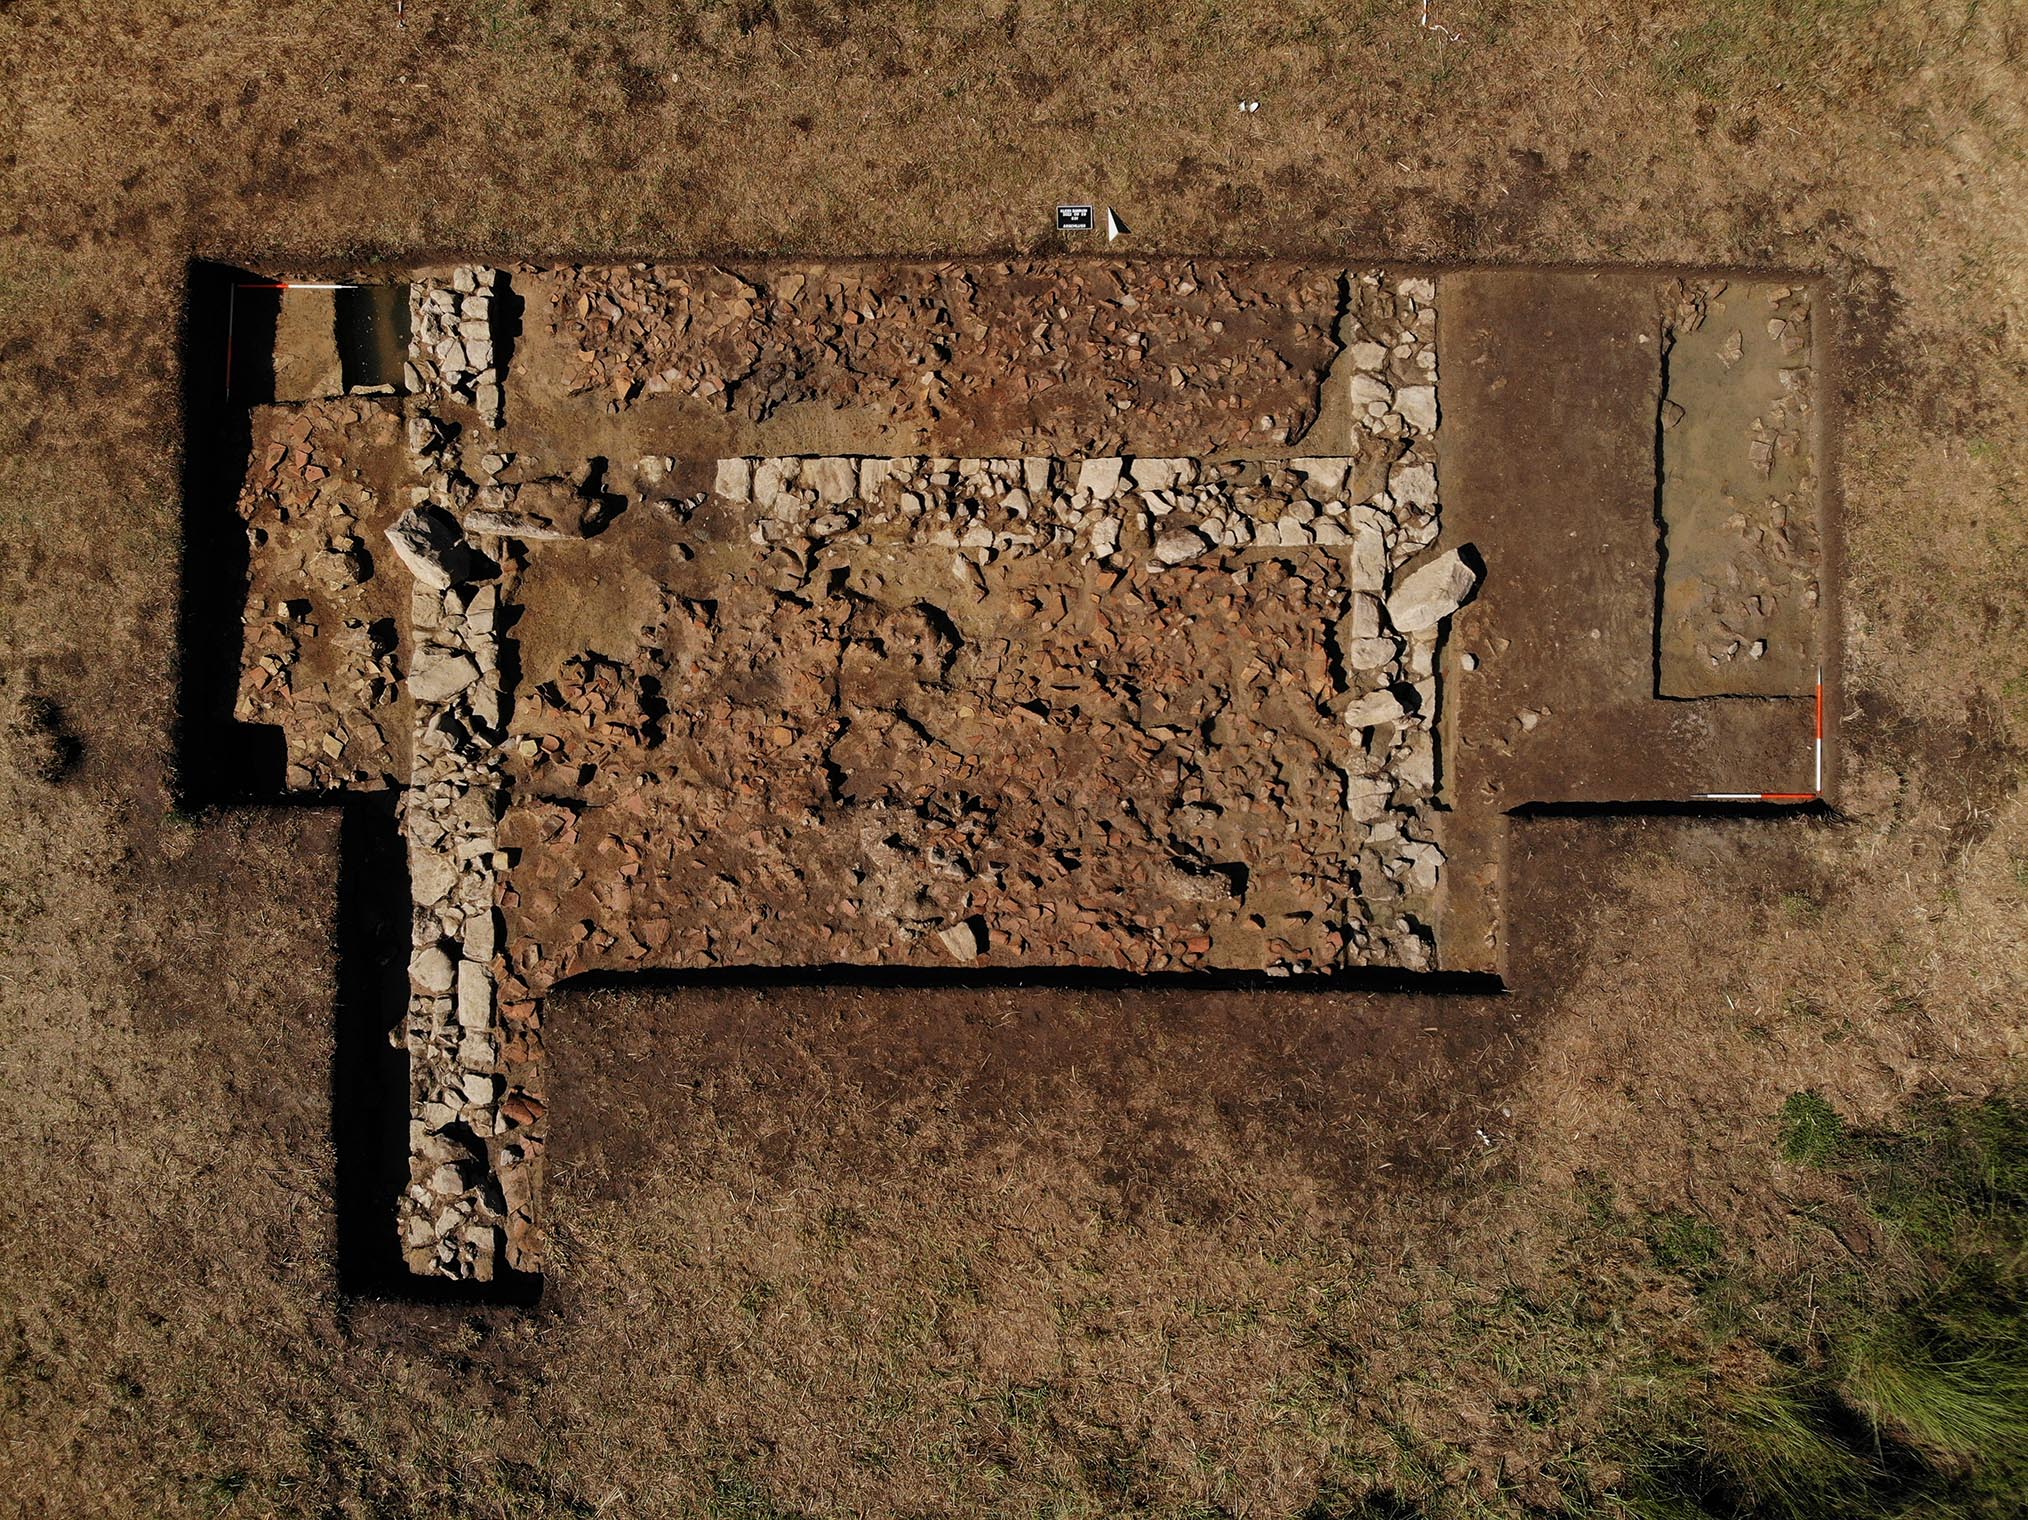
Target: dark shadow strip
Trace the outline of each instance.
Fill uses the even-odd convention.
[[[1218,970],[1137,973],[1096,968],[934,968],[844,964],[816,964],[801,966],[593,972],[567,980],[552,991],[808,988],[845,988],[899,990],[987,990],[1031,988],[1097,992],[1226,991],[1309,994],[1322,993],[1423,994],[1482,996],[1506,992],[1502,979],[1490,973],[1404,971],[1390,968],[1365,968],[1276,976],[1261,972]]]
[[[248,552],[244,528],[234,507],[249,459],[251,406],[271,398],[275,303],[246,300],[240,286],[263,278],[241,268],[198,260],[189,263],[182,334],[182,551],[177,630],[178,688],[172,744],[176,805],[193,811],[206,805],[269,800],[282,786],[283,757],[279,732],[236,722],[234,714],[241,663]],[[232,371],[232,395],[226,392],[228,352]]]
[[[1567,802],[1523,803],[1508,810],[1507,816],[1515,819],[1568,818],[1664,817],[1707,820],[1812,818],[1838,820],[1842,815],[1821,797],[1812,800],[1789,802],[1751,801],[1710,801],[1694,800],[1634,802]]]

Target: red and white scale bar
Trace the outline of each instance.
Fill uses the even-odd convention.
[[[237,292],[242,289],[279,290],[335,290],[360,288],[357,283],[347,282],[236,282],[229,291],[227,330],[225,340],[224,393],[230,398],[233,366],[233,342]]]
[[[1694,800],[1749,802],[1809,802],[1821,799],[1823,786],[1824,690],[1820,666],[1816,673],[1813,792],[1709,793],[1692,794]]]

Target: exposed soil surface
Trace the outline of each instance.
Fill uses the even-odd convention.
[[[274,399],[281,402],[313,400],[340,394],[345,390],[344,368],[337,340],[337,292],[326,290],[259,291],[252,288],[235,294],[233,305],[244,299],[250,307],[258,300],[272,302],[274,309],[272,388]]]
[[[1164,987],[1146,991],[836,986],[817,995],[785,996],[782,988],[594,985],[552,996],[546,1017],[550,1096],[568,1118],[554,1127],[547,1179],[552,1227],[569,1235],[593,1208],[637,1207],[679,1156],[668,1151],[729,1079],[765,1094],[768,1108],[811,1075],[906,1124],[938,1119],[959,1126],[986,1153],[1040,1121],[1070,1089],[1128,1118],[1110,1138],[1105,1177],[1127,1219],[1145,1207],[1188,1207],[1192,1114],[1214,1110],[1243,1132],[1280,1135],[1339,1202],[1352,1205],[1443,1174],[1485,1147],[1479,1132],[1499,1117],[1487,1100],[1578,928],[1563,916],[1571,887],[1602,879],[1628,832],[1593,820],[1551,820],[1521,825],[1513,973],[1532,993],[1400,991],[1385,994]],[[826,1121],[821,1106],[756,1137],[781,1171]]]
[[[1808,292],[1789,283],[1736,281],[1688,282],[1662,327],[1666,383],[1661,401],[1660,492],[1664,560],[1658,635],[1658,691],[1664,696],[1798,696],[1812,692],[1822,660],[1818,640],[1822,544],[1818,420]]]

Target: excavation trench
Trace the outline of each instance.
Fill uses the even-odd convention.
[[[525,1295],[539,1270],[548,1112],[542,1009],[558,988],[772,987],[1485,993],[1505,972],[1506,813],[1523,805],[1672,800],[1673,779],[1791,744],[1793,703],[1745,723],[1711,713],[1697,745],[1654,716],[1655,694],[1659,360],[1624,336],[1657,325],[1665,284],[1193,261],[417,269],[409,281],[248,301],[245,328],[273,346],[238,365],[231,403],[192,396],[218,454],[191,479],[216,494],[235,452],[238,544],[187,589],[186,630],[237,656],[229,721],[268,743],[283,794],[348,804],[338,1121],[347,1281],[370,1291],[407,1276]],[[1544,367],[1602,385],[1512,385],[1500,373]],[[1693,534],[1703,509],[1686,495],[1664,527]],[[207,686],[193,709],[220,727],[224,693]],[[1473,362],[1451,381],[1454,329]],[[1606,733],[1618,758],[1586,779]]]

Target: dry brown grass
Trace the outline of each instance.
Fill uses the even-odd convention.
[[[1447,46],[1398,4],[946,6],[748,0],[656,11],[572,0],[353,7],[14,4],[0,26],[0,658],[13,688],[53,697],[83,744],[79,768],[57,785],[0,758],[0,1092],[0,1511],[25,1514],[1296,1514],[1332,1490],[1399,1485],[1463,1514],[1552,1502],[1615,1406],[1701,1354],[1702,1310],[1642,1240],[1648,1213],[1675,1208],[1717,1225],[1729,1256],[1806,1277],[1864,1237],[1827,1235],[1820,1183],[1774,1161],[1772,1116],[1787,1092],[1813,1084],[1865,1117],[1921,1086],[1981,1092],[2020,1054],[2028,853],[2024,494],[2023,24],[2006,5],[1433,4],[1469,41]],[[1488,1155],[1375,1194],[1324,1176],[1273,1116],[1206,1109],[1156,1050],[1131,1080],[1178,1118],[1173,1155],[1116,1177],[1118,1071],[1065,1080],[1018,1122],[986,1127],[928,1106],[915,1123],[824,1072],[728,1058],[708,1092],[672,1080],[656,1188],[623,1204],[569,1197],[556,1298],[540,1315],[491,1317],[340,1304],[329,1267],[330,819],[168,815],[179,509],[175,452],[180,282],[191,255],[322,263],[453,247],[484,253],[962,251],[1039,246],[1048,206],[1074,196],[1118,205],[1140,250],[1338,252],[1452,260],[1646,260],[1823,267],[1845,306],[1846,820],[1828,825],[1629,823],[1604,830],[1614,858],[1552,924],[1565,974],[1517,1015],[1511,1053],[1462,1077],[1449,1122],[1498,1120]]]

